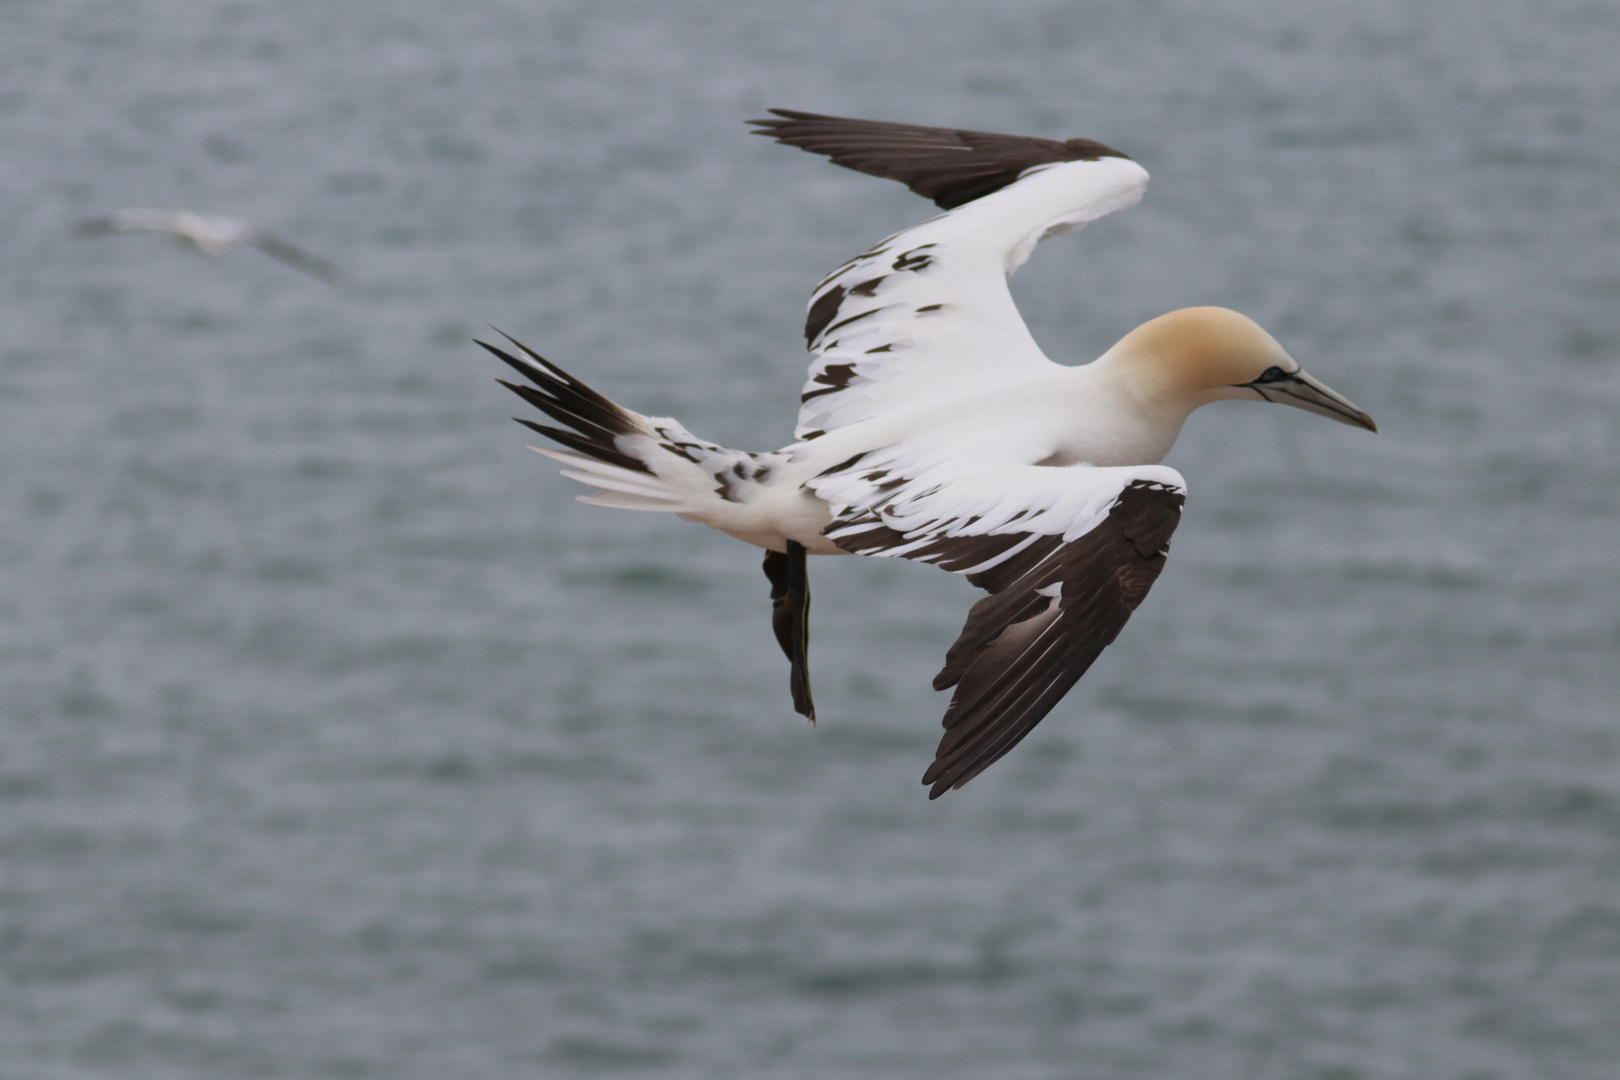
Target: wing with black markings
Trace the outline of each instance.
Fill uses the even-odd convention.
[[[889,238],[841,266],[816,287],[809,306],[804,335],[815,358],[802,393],[796,437],[806,439],[921,401],[972,392],[997,381],[1027,377],[1052,366],[1026,328],[1006,283],[1041,239],[1067,232],[1140,200],[1148,173],[1118,152],[1088,140],[1051,140],[772,110],[779,118],[757,121],[764,136],[830,156],[834,162],[871,174],[897,179],[948,208],[946,212]]]
[[[962,786],[1009,751],[1054,707],[1119,633],[1160,574],[1185,498],[1185,483],[1167,467],[1003,466],[949,481],[914,462],[908,465],[903,445],[869,455],[816,479],[812,488],[834,505],[837,516],[825,535],[852,554],[922,560],[962,574],[991,594],[974,605],[934,684],[936,689],[956,688],[943,720],[945,732],[923,782],[931,785],[930,799]]]

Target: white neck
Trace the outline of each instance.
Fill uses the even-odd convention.
[[[1133,366],[1119,363],[1106,354],[1089,365],[1065,369],[1061,378],[1065,430],[1051,464],[1070,464],[1081,461],[1102,466],[1157,464],[1170,451],[1188,414],[1209,399],[1206,395],[1173,394],[1133,376]]]

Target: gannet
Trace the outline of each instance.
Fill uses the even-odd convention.
[[[244,244],[255,247],[278,260],[329,283],[341,275],[338,266],[305,251],[253,222],[234,218],[203,215],[191,212],[147,209],[125,209],[82,220],[75,225],[75,234],[81,238],[128,232],[156,232],[170,235],[183,246],[207,256],[220,256]]]
[[[1247,316],[1217,306],[1175,310],[1137,327],[1091,363],[1064,367],[1045,357],[1016,310],[1006,281],[1040,242],[1137,203],[1149,174],[1120,151],[1086,139],[1053,140],[774,110],[754,131],[858,171],[901,181],[944,211],[882,241],[834,270],[812,292],[804,334],[813,359],[792,444],[760,453],[730,449],[697,437],[673,418],[645,416],[614,403],[511,337],[512,351],[480,342],[531,384],[501,383],[563,427],[518,420],[563,448],[532,448],[566,465],[561,474],[596,489],[579,500],[601,506],[674,513],[765,549],[775,634],[789,661],[794,708],[814,722],[807,664],[809,594],[805,556],[852,554],[926,562],[960,574],[989,594],[974,604],[933,685],[937,691],[955,687],[934,761],[922,775],[931,799],[964,785],[1009,751],[1048,713],[1119,633],[1161,572],[1187,493],[1181,474],[1160,464],[1193,409],[1223,399],[1281,403],[1376,432],[1370,416],[1304,371],[1275,339]]]

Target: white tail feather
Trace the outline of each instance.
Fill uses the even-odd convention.
[[[601,489],[657,501],[681,502],[667,490],[654,488],[641,484],[622,480],[617,477],[596,472],[587,472],[571,470],[562,470],[560,475]]]
[[[685,504],[668,501],[657,501],[639,496],[605,491],[596,494],[575,496],[577,501],[593,505],[615,508],[657,512],[679,513]]]
[[[671,495],[668,486],[657,477],[589,459],[570,459],[554,453],[549,455],[569,465],[571,469],[562,471],[564,475],[588,484],[601,484],[615,490],[644,495],[653,498],[667,498]]]
[[[571,467],[561,470],[561,475],[598,489],[594,494],[577,497],[579,501],[608,507],[663,512],[678,512],[686,508],[686,499],[670,489],[659,477],[607,463],[574,451],[531,446],[528,448]]]

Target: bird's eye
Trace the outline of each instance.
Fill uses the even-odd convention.
[[[1265,370],[1254,382],[1261,384],[1267,384],[1281,381],[1288,377],[1288,373],[1284,372],[1279,366],[1272,366]]]

